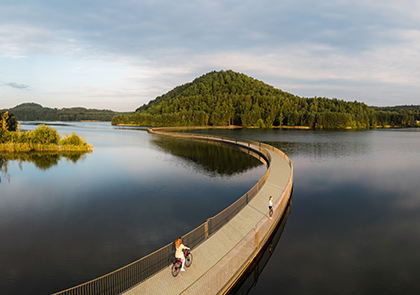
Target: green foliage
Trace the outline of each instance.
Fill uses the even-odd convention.
[[[71,133],[73,134],[69,136],[67,134],[66,137],[60,141],[60,145],[62,146],[73,147],[72,149],[87,148],[92,147],[88,144],[87,144],[85,140],[74,133]]]
[[[262,128],[266,128],[266,127],[263,120],[261,119],[259,119],[255,125],[255,127]]]
[[[29,131],[27,135],[28,141],[34,144],[53,144],[58,145],[58,144],[60,140],[60,136],[55,128],[52,128],[47,126],[43,124],[40,124],[35,130],[31,131]]]
[[[200,77],[189,83],[177,87],[165,94],[140,107],[133,114],[125,114],[114,117],[112,121],[112,125],[123,124],[145,126],[211,126],[240,125],[246,127],[272,128],[278,126],[306,126],[312,128],[369,128],[378,121],[374,110],[363,103],[317,97],[309,98],[299,97],[280,90],[243,74],[230,71],[211,72]]]
[[[113,117],[119,114],[123,114],[123,113],[106,110],[88,109],[79,107],[71,108],[65,108],[61,109],[42,107],[41,105],[34,103],[23,103],[9,110],[13,112],[21,121],[80,121],[84,120],[91,121],[111,121]]]
[[[375,111],[376,115],[376,125],[383,127],[390,126],[392,127],[397,126],[417,126],[419,120],[420,122],[420,105],[401,105],[403,106],[381,107],[372,107]]]
[[[71,134],[73,135],[67,136],[62,140],[61,139],[60,145],[81,145],[85,143],[81,138],[74,133]]]
[[[23,132],[9,131],[3,134],[0,138],[0,151],[15,152],[26,152],[36,150],[91,150],[92,146],[86,143],[86,141],[75,134],[68,136],[61,140],[61,137],[55,128],[51,128],[43,124],[38,126],[35,130]],[[60,143],[61,147],[58,147]]]
[[[0,109],[0,137],[5,133],[9,131],[16,131],[17,125],[17,120],[15,116],[11,113],[7,111],[1,111]]]

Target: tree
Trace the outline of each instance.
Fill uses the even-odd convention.
[[[6,110],[6,113],[5,111],[1,117],[1,123],[2,133],[6,133],[8,130],[8,126],[7,122],[9,118],[8,112]]]

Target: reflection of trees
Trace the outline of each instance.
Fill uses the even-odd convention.
[[[40,152],[18,153],[0,153],[0,171],[3,173],[4,177],[10,181],[10,175],[8,172],[8,161],[19,161],[19,166],[22,170],[21,162],[29,162],[34,164],[38,169],[42,170],[46,170],[52,167],[57,165],[62,158],[66,159],[75,163],[79,160],[84,158],[86,154],[92,151],[55,151],[53,152],[44,151]],[[0,180],[1,183],[1,177]]]
[[[34,164],[38,169],[42,170],[46,170],[52,167],[57,165],[61,157],[58,153],[42,153],[36,152],[38,153],[28,153],[29,157],[24,159],[26,160],[26,161],[34,163]]]
[[[197,141],[181,139],[157,138],[151,141],[161,149],[176,156],[193,162],[206,171],[213,175],[232,175],[244,172],[252,168],[262,165],[260,161],[253,157],[235,148],[209,142],[209,143]]]
[[[86,158],[85,157],[86,151],[84,152],[65,151],[64,151],[62,152],[61,153],[62,157],[66,158],[68,160],[74,162],[72,163],[76,163],[78,160]],[[90,150],[89,153],[91,152]]]
[[[7,159],[0,154],[0,170],[3,174],[4,177],[9,181],[10,181],[10,174],[8,172],[8,163]],[[0,177],[0,184],[1,182],[1,175]]]

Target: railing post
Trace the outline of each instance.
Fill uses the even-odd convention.
[[[207,219],[205,225],[205,239],[207,239],[209,235],[208,230],[208,225],[209,219]]]
[[[259,246],[259,232],[255,227],[254,229],[254,249],[257,249]]]

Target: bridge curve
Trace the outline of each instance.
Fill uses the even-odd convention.
[[[217,215],[209,219],[203,224],[183,237],[183,242],[192,248],[194,261],[190,268],[179,274],[176,278],[172,277],[167,257],[173,255],[174,247],[172,243],[145,257],[129,265],[97,279],[52,295],[81,294],[123,294],[127,295],[148,294],[225,294],[232,289],[259,253],[275,229],[285,210],[291,196],[293,184],[293,165],[288,157],[280,150],[272,146],[260,142],[199,134],[172,132],[183,129],[210,129],[198,127],[173,127],[149,128],[148,133],[157,135],[196,140],[235,146],[257,158],[267,166],[267,171],[255,186],[233,204]],[[273,215],[269,218],[268,211],[268,196],[273,196]],[[149,269],[146,273],[142,275],[143,269]]]

